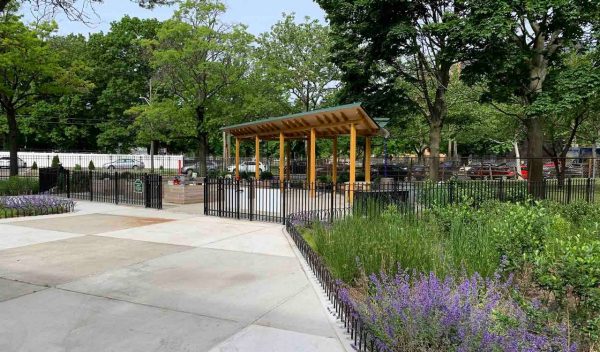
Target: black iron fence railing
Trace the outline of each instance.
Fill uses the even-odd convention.
[[[290,215],[287,219],[286,224],[287,231],[291,237],[319,282],[326,295],[334,308],[335,314],[339,320],[343,323],[344,328],[349,335],[353,343],[353,347],[359,351],[365,351],[376,352],[380,351],[376,338],[366,326],[353,306],[341,297],[341,288],[343,288],[344,283],[335,278],[324,262],[321,256],[318,255],[306,241],[300,232],[299,227],[308,225],[313,222],[326,222],[339,217],[344,216],[347,210],[336,209],[332,211],[328,210],[322,210],[298,213]]]
[[[95,171],[90,170],[82,171],[77,171],[62,169],[49,168],[40,170],[39,183],[40,193],[62,196],[68,198],[98,202],[143,206],[147,208],[162,209],[162,201],[163,195],[161,175],[143,173]]]
[[[404,212],[418,213],[437,205],[464,203],[477,204],[491,200],[516,202],[534,198],[550,200],[566,204],[576,201],[596,202],[595,192],[599,186],[592,178],[570,178],[561,182],[557,180],[545,180],[538,182],[532,182],[516,180],[455,180],[435,183],[427,182],[356,183],[354,184],[308,183],[301,181],[255,180],[237,180],[225,178],[206,179],[204,191],[204,210],[206,215],[271,222],[283,222],[289,214],[317,211],[342,212],[356,211],[367,212],[373,211],[379,212],[392,205]]]

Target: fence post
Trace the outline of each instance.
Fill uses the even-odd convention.
[[[217,192],[218,212],[218,216],[221,217],[223,216],[224,190],[224,179],[220,178],[218,179],[217,180]]]
[[[145,173],[144,176],[144,192],[145,208],[150,208],[151,206],[150,184],[150,182],[149,177],[147,173]]]
[[[70,172],[69,170],[65,170],[66,174],[66,182],[67,198],[70,198]]]
[[[334,219],[335,203],[335,183],[332,182],[331,187],[331,193],[330,212],[330,223],[333,223]]]
[[[157,181],[158,181],[157,188],[158,198],[158,202],[157,209],[161,210],[163,207],[163,186],[162,175],[156,175]]]
[[[93,202],[94,198],[94,193],[93,189],[94,184],[93,179],[93,171],[91,170],[88,171],[89,178],[89,182],[90,198],[90,202]]]
[[[240,201],[240,192],[241,194],[240,185],[240,180],[238,179],[236,179],[236,218],[239,219],[240,219],[240,210],[241,206]]]
[[[586,201],[589,203],[591,203],[591,194],[592,190],[591,185],[591,178],[588,177],[586,180]]]
[[[203,202],[204,208],[204,215],[208,215],[209,209],[209,203],[210,205],[209,198],[209,180],[206,178],[204,178],[204,204]]]
[[[449,204],[453,205],[452,204],[454,203],[454,182],[450,180],[449,182],[448,180],[448,186]]]
[[[247,183],[249,184],[248,191],[248,195],[249,199],[248,200],[249,216],[249,220],[252,221],[253,219],[254,206],[253,201],[254,195],[253,195],[255,183],[257,181],[252,179]]]
[[[114,174],[114,194],[115,198],[114,200],[115,204],[118,204],[119,202],[119,175],[117,171],[115,171]]]
[[[567,204],[569,204],[571,203],[572,193],[572,178],[569,177],[567,180]]]
[[[499,189],[498,187],[499,199],[500,201],[504,201],[504,180],[505,179],[501,178],[499,180]]]
[[[283,225],[286,225],[286,183],[285,179],[282,183],[283,185],[281,193],[282,195],[282,201],[281,205],[282,209],[282,221]]]

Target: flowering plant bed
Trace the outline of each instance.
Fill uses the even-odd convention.
[[[0,197],[0,218],[6,218],[28,216],[46,215],[53,214],[58,214],[70,212],[74,210],[75,204],[73,200],[47,195],[28,195],[24,196],[12,196]]]
[[[325,211],[294,214],[287,219],[288,231],[322,285],[359,351],[597,351],[600,314],[598,307],[600,300],[600,210],[588,203],[559,204],[551,202],[513,204],[492,202],[473,207],[467,204],[434,208],[418,217],[400,213],[393,206],[378,214],[351,213],[343,216]]]

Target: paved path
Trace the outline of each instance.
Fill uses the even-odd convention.
[[[75,213],[50,216],[0,220],[0,351],[116,351],[320,351],[333,352],[347,350],[347,344],[334,320],[323,306],[324,301],[309,278],[281,226],[272,224],[226,220],[173,211],[162,211],[80,202]]]

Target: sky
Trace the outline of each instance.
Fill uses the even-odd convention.
[[[224,16],[224,22],[242,23],[249,26],[248,30],[255,35],[269,30],[282,16],[282,13],[296,13],[296,18],[302,20],[305,15],[324,22],[325,14],[316,3],[311,0],[224,0],[228,8],[227,12]],[[91,20],[92,24],[87,25],[80,22],[71,21],[59,13],[55,18],[59,26],[58,33],[62,35],[72,33],[86,34],[100,31],[107,32],[110,27],[110,23],[118,20],[125,15],[142,18],[155,18],[162,20],[169,18],[175,10],[171,7],[158,7],[153,10],[141,9],[135,2],[123,0],[105,0],[102,4],[93,5],[97,16],[92,15]],[[35,18],[31,13],[30,9],[24,8],[22,10],[26,21]]]

